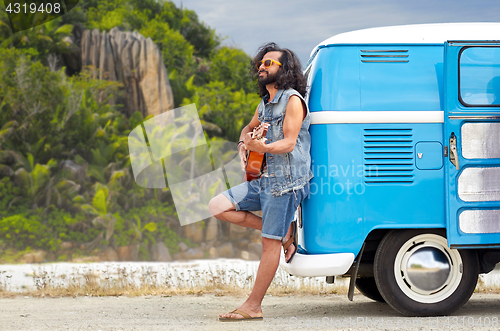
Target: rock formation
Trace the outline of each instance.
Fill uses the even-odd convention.
[[[64,61],[68,69],[67,73],[74,73],[84,69],[92,70],[94,77],[123,83],[125,92],[124,98],[115,98],[114,102],[124,105],[124,113],[129,116],[137,110],[145,116],[150,115],[156,115],[174,108],[173,95],[165,66],[162,59],[162,55],[159,49],[150,38],[146,38],[137,32],[123,32],[116,27],[107,32],[101,32],[97,29],[91,30],[83,30],[81,26],[76,26],[73,30],[73,38],[69,38],[75,45],[79,46],[79,52],[75,54],[70,54],[64,57]]]

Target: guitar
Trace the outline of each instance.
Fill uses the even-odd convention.
[[[245,173],[243,181],[251,181],[257,179],[260,175],[265,153],[261,153],[253,151],[248,151],[247,154]],[[252,135],[252,139],[257,139],[259,140],[265,138],[268,129],[269,123],[262,123],[257,127],[253,129]]]

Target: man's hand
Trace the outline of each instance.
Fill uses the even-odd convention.
[[[267,152],[267,147],[265,142],[267,138],[256,139],[252,138],[252,132],[250,132],[245,135],[244,140],[244,146],[245,144],[247,150],[263,153]]]

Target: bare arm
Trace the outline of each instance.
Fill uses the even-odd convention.
[[[240,135],[240,139],[238,140],[244,141],[246,134],[251,133],[255,127],[259,126],[261,124],[259,120],[258,119],[258,106],[257,108],[252,119],[249,124],[244,127]]]
[[[247,134],[251,134],[254,128],[260,125],[260,121],[258,119],[258,106],[257,108],[252,119],[249,124],[244,127],[241,132],[240,137],[240,141],[244,141]],[[245,144],[243,143],[238,146],[238,150],[241,161],[241,164],[242,170],[245,170],[246,161],[247,149]]]
[[[243,140],[245,141],[246,149],[259,152],[277,154],[284,154],[293,151],[304,118],[306,114],[305,106],[302,101],[298,96],[291,96],[287,106],[283,123],[283,130],[284,138],[266,145],[264,140],[251,140],[251,131],[246,133]],[[257,121],[257,126],[260,122]]]

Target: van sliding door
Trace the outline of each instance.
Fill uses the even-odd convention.
[[[445,45],[445,91],[444,98],[445,106],[444,139],[446,160],[445,165],[445,181],[447,197],[447,228],[448,244],[453,248],[491,247],[500,246],[500,42],[448,41]]]

